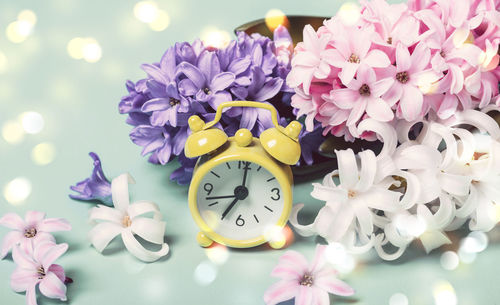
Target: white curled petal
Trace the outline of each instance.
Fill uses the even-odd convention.
[[[164,239],[165,229],[166,224],[164,221],[160,221],[148,218],[138,217],[132,221],[131,228],[132,232],[136,234],[142,238],[150,242],[158,244],[162,244]]]
[[[394,191],[392,191],[376,186],[364,193],[359,195],[360,199],[364,200],[363,206],[367,206],[374,209],[385,211],[393,212],[399,210],[400,208],[398,204],[401,193]],[[357,203],[352,202],[353,206]]]
[[[129,216],[132,220],[136,217],[139,216],[149,213],[153,213],[153,218],[157,220],[161,220],[162,219],[162,215],[160,212],[158,205],[153,202],[147,201],[139,201],[130,205],[127,211]]]
[[[121,211],[125,212],[129,205],[129,198],[128,183],[133,184],[135,182],[131,175],[127,173],[125,173],[113,179],[111,184],[112,196],[112,200],[115,207]]]
[[[395,252],[391,253],[387,253],[383,248],[383,246],[382,242],[384,238],[383,239],[383,234],[380,234],[375,237],[376,241],[374,243],[374,247],[378,255],[383,259],[387,261],[392,261],[398,259],[403,254],[406,249],[406,247],[398,247],[398,248]]]
[[[411,236],[402,236],[394,225],[393,223],[388,223],[384,228],[384,232],[387,239],[390,243],[399,248],[405,248],[413,241],[413,237]]]
[[[468,161],[473,159],[473,157],[475,150],[476,145],[475,142],[476,142],[473,134],[469,131],[463,128],[454,128],[453,133],[461,139],[458,143],[459,147],[459,156],[458,156],[460,160],[466,160]]]
[[[442,232],[437,230],[432,230],[434,231],[427,231],[425,232],[419,237],[426,252],[426,253],[430,253],[432,250],[437,248],[445,244],[451,244],[450,240],[445,233]]]
[[[469,195],[464,198],[466,199],[461,201],[463,201],[463,203],[460,208],[459,207],[456,211],[456,216],[462,218],[463,218],[467,217],[473,213],[476,208],[478,204],[478,196],[477,191],[475,187],[471,187]]]
[[[339,173],[339,178],[343,189],[349,189],[353,188],[356,184],[358,180],[358,169],[357,164],[356,157],[351,148],[347,150],[336,150],[335,152],[337,157]]]
[[[324,238],[329,242],[337,242],[341,240],[349,231],[354,220],[354,210],[351,204],[344,207],[338,207],[334,210],[328,206],[325,207],[320,210],[321,216],[320,213],[315,221],[315,226],[318,234]]]
[[[408,209],[412,207],[419,200],[420,194],[422,190],[421,185],[417,177],[411,173],[404,171],[399,171],[396,175],[401,177],[406,180],[406,188],[403,197],[400,199],[399,206],[404,209]]]
[[[121,224],[125,215],[122,211],[103,205],[97,205],[97,206],[91,209],[90,212],[89,219],[92,221],[98,220],[101,221],[109,221],[117,224]]]
[[[495,120],[483,112],[469,109],[461,112],[457,112],[456,117],[456,121],[452,123],[454,126],[462,124],[469,124],[473,126],[478,128],[482,132],[488,132],[493,139],[498,140],[500,139],[500,129],[497,124]]]
[[[124,229],[122,226],[112,223],[99,223],[91,229],[88,235],[90,241],[95,248],[98,252],[102,252],[114,238],[120,234]]]
[[[394,173],[398,171],[395,163],[392,158],[392,157],[387,156],[382,158],[377,158],[377,164],[376,175],[374,179],[374,183],[378,184],[389,176],[393,175]]]
[[[354,231],[349,231],[345,236],[341,243],[345,246],[348,253],[355,254],[362,254],[368,252],[373,246],[373,242],[374,238],[373,234],[371,235],[365,243],[360,245],[356,243],[356,235]]]
[[[377,165],[377,160],[375,154],[370,150],[367,150],[357,153],[361,160],[361,168],[359,176],[360,176],[359,180],[355,188],[358,191],[363,192],[367,190],[371,186],[372,186],[376,175]]]
[[[495,226],[498,221],[496,218],[496,212],[497,210],[494,204],[490,201],[486,201],[488,199],[484,198],[484,201],[479,203],[475,216],[473,216],[469,224],[471,230],[488,232]],[[479,196],[482,197],[484,196]]]
[[[372,131],[376,133],[381,139],[384,144],[381,151],[377,157],[380,158],[387,156],[392,156],[396,148],[397,144],[397,135],[396,131],[394,127],[387,123],[383,123],[370,118],[369,118],[362,121],[358,126],[359,135],[366,131]]]
[[[453,136],[451,128],[445,126],[437,123],[432,123],[430,127],[431,131],[436,133],[440,135],[444,141],[446,145],[446,149],[443,151],[444,155],[443,160],[441,166],[445,168],[449,166],[453,161],[457,159],[458,155],[457,154],[457,142]]]
[[[457,196],[466,196],[469,192],[469,190],[472,178],[469,176],[460,175],[456,175],[444,172],[441,172],[438,176],[438,180],[441,188],[445,191],[452,195]]]
[[[347,197],[347,191],[343,189],[338,188],[334,188],[327,186],[322,185],[317,183],[313,183],[313,191],[311,192],[311,196],[316,199],[324,201],[344,201]]]
[[[133,235],[133,234],[129,226],[121,234],[125,246],[129,252],[137,258],[145,262],[151,262],[155,261],[164,256],[168,254],[169,248],[167,244],[163,243],[160,250],[156,251],[151,251],[144,248],[137,240]]]
[[[359,203],[358,204],[354,203],[353,204],[357,207],[354,209],[354,213],[356,216],[357,221],[360,227],[361,232],[360,233],[366,236],[371,236],[373,232],[373,221],[372,214],[370,209],[366,207],[366,205]]]
[[[317,234],[314,227],[315,227],[315,222],[312,223],[308,225],[303,225],[299,224],[298,219],[298,214],[300,211],[304,206],[304,204],[300,203],[301,204],[296,204],[293,206],[289,221],[292,225],[297,233],[302,236],[308,237]],[[317,218],[319,216],[319,212],[318,214]]]
[[[439,167],[441,161],[441,157],[440,153],[436,150],[429,147],[425,145],[412,145],[398,150],[394,157],[394,160],[398,168],[403,169],[435,169]]]

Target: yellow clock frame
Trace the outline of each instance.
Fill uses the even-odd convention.
[[[285,238],[275,239],[266,232],[255,238],[244,240],[238,240],[227,238],[215,232],[204,220],[200,214],[197,202],[198,189],[203,178],[215,167],[222,163],[241,160],[256,163],[267,169],[277,180],[283,192],[283,211],[277,223],[269,225],[279,229],[285,226],[291,212],[293,193],[292,194],[293,177],[290,165],[295,164],[300,156],[300,146],[298,142],[298,136],[302,127],[300,123],[294,121],[285,128],[278,124],[276,109],[272,105],[263,103],[244,101],[234,101],[221,104],[218,108],[214,120],[206,124],[197,116],[192,116],[189,120],[189,124],[193,133],[188,139],[185,146],[186,157],[194,157],[202,155],[196,164],[189,190],[188,199],[189,208],[195,222],[201,230],[197,237],[198,243],[204,247],[210,246],[214,241],[221,244],[237,248],[249,248],[268,242],[274,248],[282,248],[286,242]],[[270,110],[275,128],[270,128],[262,133],[260,139],[253,137],[248,129],[241,129],[232,137],[228,138],[222,130],[212,127],[221,119],[222,109],[227,107],[255,107]]]

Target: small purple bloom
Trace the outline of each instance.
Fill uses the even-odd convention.
[[[86,201],[93,200],[98,200],[102,202],[107,205],[112,205],[111,185],[110,181],[106,177],[103,172],[100,159],[99,159],[98,155],[91,151],[89,154],[93,160],[94,167],[92,173],[90,177],[78,183],[74,186],[70,186],[70,189],[78,193],[77,195],[71,194],[68,196],[73,199]]]
[[[177,182],[180,185],[186,185],[190,183],[193,173],[195,165],[197,161],[197,159],[191,159],[187,158],[184,154],[180,154],[178,160],[181,166],[174,171],[170,176],[170,179]]]
[[[143,105],[147,100],[151,98],[151,96],[149,96],[148,89],[146,85],[147,79],[142,79],[135,83],[129,80],[126,83],[126,87],[129,93],[127,96],[123,96],[119,104],[119,110],[120,114],[123,114],[136,112],[140,112]]]

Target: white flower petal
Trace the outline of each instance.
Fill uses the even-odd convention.
[[[380,158],[387,156],[392,156],[396,148],[397,142],[397,134],[395,129],[390,124],[377,121],[373,119],[368,118],[363,120],[358,126],[358,133],[361,134],[365,131],[372,131],[376,133],[384,144],[383,148],[377,157]]]
[[[129,217],[133,220],[135,217],[143,215],[147,213],[153,213],[153,219],[159,220],[163,219],[159,209],[158,205],[153,202],[147,201],[139,201],[130,205],[127,211]]]
[[[298,203],[298,204],[293,205],[291,214],[289,218],[289,223],[293,226],[295,230],[299,235],[307,237],[310,236],[317,234],[315,228],[315,222],[312,223],[308,225],[303,225],[299,224],[298,219],[298,214],[303,207],[304,207],[304,203]]]
[[[91,229],[88,235],[90,241],[95,248],[98,252],[102,252],[114,238],[120,234],[124,229],[122,226],[112,223],[99,223]]]
[[[469,124],[480,129],[480,131],[489,133],[494,140],[500,140],[500,129],[497,124],[495,120],[483,112],[469,109],[459,112],[455,115],[457,119],[453,124],[454,126],[462,124]]]
[[[129,226],[121,234],[122,238],[125,245],[128,251],[137,258],[145,262],[151,262],[155,261],[164,256],[168,254],[169,250],[169,246],[165,243],[163,243],[161,249],[157,251],[151,251],[144,248],[137,240],[133,235],[133,234]]]
[[[347,150],[336,150],[335,152],[337,157],[339,173],[339,178],[341,183],[342,189],[349,190],[355,186],[358,180],[358,169],[355,155],[351,148]]]
[[[138,217],[132,220],[131,228],[132,232],[136,234],[142,238],[150,242],[158,244],[162,244],[164,239],[165,229],[166,224],[164,221],[160,221],[148,218]]]
[[[129,205],[129,197],[128,184],[136,183],[130,174],[126,173],[113,179],[111,184],[112,194],[112,200],[115,207],[119,210],[125,212]]]
[[[368,188],[372,186],[375,178],[377,167],[377,160],[375,155],[372,150],[367,150],[357,153],[361,160],[361,169],[359,175],[359,180],[355,187],[355,191],[363,192],[367,190]]]
[[[100,204],[90,210],[90,213],[89,220],[94,221],[92,220],[107,221],[112,222],[118,224],[122,225],[121,224],[125,215],[122,211],[103,205]]]

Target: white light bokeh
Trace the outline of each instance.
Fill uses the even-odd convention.
[[[434,286],[433,294],[435,303],[435,305],[456,305],[457,303],[457,299],[454,288],[453,287],[450,283],[445,281],[437,282]]]
[[[223,264],[228,260],[229,256],[229,251],[228,251],[226,246],[215,243],[210,247],[206,248],[205,249],[205,253],[210,261],[218,265],[222,265]]]
[[[83,49],[85,45],[85,39],[80,37],[75,37],[68,42],[67,47],[67,51],[70,56],[71,57],[75,59],[82,59],[83,57]]]
[[[360,8],[358,4],[351,2],[345,2],[340,8],[337,15],[342,21],[345,25],[351,26],[356,24],[360,18],[361,14],[360,12]]]
[[[440,263],[443,269],[448,270],[454,270],[458,267],[460,260],[459,261],[459,256],[453,251],[447,251],[443,253],[442,254],[440,258]]]
[[[19,13],[17,18],[18,18],[19,21],[25,21],[33,25],[35,25],[37,21],[37,17],[35,13],[33,11],[29,10],[24,10]]]
[[[397,229],[402,236],[418,237],[424,233],[427,229],[427,225],[424,219],[418,216],[410,215],[406,215],[402,214],[395,217],[394,224]]]
[[[488,244],[488,236],[483,232],[477,231],[475,231],[470,233],[467,237],[462,240],[460,248],[463,248],[464,251],[474,253],[478,253],[483,251],[487,248]]]
[[[20,116],[20,120],[23,128],[26,133],[32,134],[36,134],[42,131],[44,127],[44,120],[41,114],[31,111],[30,112],[26,112],[21,114]]]
[[[158,10],[157,15],[155,19],[149,23],[150,28],[155,31],[162,31],[166,29],[170,24],[170,18],[166,11],[162,10]]]
[[[228,32],[221,30],[220,30],[215,27],[206,27],[201,33],[200,37],[206,46],[216,48],[222,48],[227,46],[230,42],[231,38]]]
[[[157,18],[159,9],[156,3],[151,1],[141,1],[136,4],[133,9],[134,15],[139,21],[146,23],[151,23]]]
[[[79,37],[75,37],[68,42],[67,47],[67,51],[70,57],[77,59],[83,59],[90,63],[94,63],[100,60],[102,56],[102,49],[100,45],[95,38],[89,37],[85,38]]]
[[[89,40],[84,46],[82,50],[83,58],[85,60],[90,63],[94,63],[100,60],[102,56],[102,50],[100,46],[97,41],[93,41]]]
[[[55,159],[56,153],[56,149],[54,145],[48,142],[44,142],[37,145],[33,148],[31,154],[31,158],[35,164],[40,165],[46,165],[51,163]]]
[[[3,194],[5,198],[10,204],[15,205],[21,204],[22,202],[26,200],[31,193],[32,188],[31,183],[29,180],[23,177],[18,177],[7,183],[3,190]]]
[[[0,74],[5,73],[7,71],[8,67],[8,61],[6,55],[2,52],[0,50]]]
[[[210,284],[216,279],[217,273],[217,268],[212,262],[206,261],[199,263],[194,272],[194,279],[198,284],[202,286],[206,286]]]
[[[18,15],[18,20],[12,22],[7,26],[6,31],[6,35],[9,40],[14,43],[20,43],[26,40],[26,38],[32,34],[34,26],[37,20],[36,16],[34,12],[29,10],[22,10]]]
[[[392,295],[389,300],[389,305],[408,305],[409,303],[408,299],[406,295],[401,293],[396,293]]]
[[[23,127],[19,121],[8,121],[3,124],[2,129],[2,136],[6,142],[10,143],[11,144],[16,144],[20,143],[24,139],[25,133]]]
[[[325,250],[325,256],[326,260],[330,263],[342,274],[347,274],[353,271],[357,263],[355,258],[347,252],[342,244],[333,242],[329,244]]]

